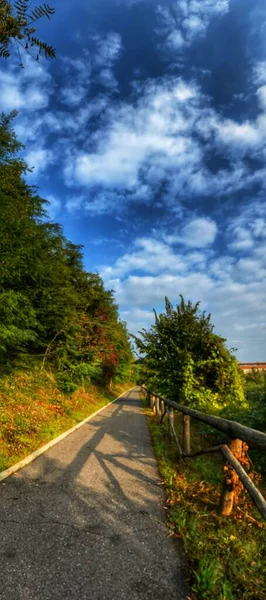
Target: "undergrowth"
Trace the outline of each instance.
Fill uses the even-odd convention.
[[[266,600],[266,529],[259,514],[248,497],[245,493],[230,517],[219,517],[218,509],[222,480],[222,459],[219,454],[207,455],[191,459],[178,460],[176,446],[169,436],[167,423],[159,425],[156,417],[151,415],[151,411],[147,409],[147,417],[161,476],[165,484],[167,499],[167,518],[172,534],[182,538],[191,569],[191,583],[192,597],[199,600]],[[192,426],[192,439],[198,449],[213,445],[212,432],[197,424]],[[176,424],[177,431],[180,426]]]
[[[0,378],[0,472],[12,465],[71,427],[105,405],[134,384],[127,383],[114,386],[111,391],[103,387],[90,384],[87,389],[84,385],[71,394],[66,395],[59,390],[55,377],[51,373],[37,369],[31,373],[19,372]]]

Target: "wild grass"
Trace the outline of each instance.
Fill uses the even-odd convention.
[[[160,472],[164,482],[166,493],[167,521],[173,535],[182,538],[191,570],[191,583],[192,597],[199,600],[266,600],[266,527],[247,495],[243,494],[239,505],[230,517],[221,517],[218,513],[218,508],[222,482],[222,460],[219,454],[201,456],[194,459],[178,460],[175,443],[169,438],[167,422],[160,426],[156,417],[151,415],[151,411],[147,408],[146,413]],[[192,440],[194,440],[194,450],[213,445],[213,432],[197,424],[192,426]],[[177,422],[175,428],[180,429]]]
[[[0,378],[0,472],[4,470],[55,437],[59,435],[103,406],[134,384],[115,385],[111,391],[99,386],[89,385],[87,389],[83,386],[70,395],[65,395],[59,390],[55,379],[51,373],[37,369],[31,373],[19,372]]]

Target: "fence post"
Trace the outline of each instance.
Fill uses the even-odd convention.
[[[163,400],[161,400],[160,403],[161,413],[161,417],[164,413],[165,409],[165,404]]]
[[[168,430],[170,437],[173,437],[173,432],[171,426],[171,421],[173,426],[174,426],[174,409],[172,407],[168,407]]]
[[[237,485],[239,485],[239,480],[238,476],[232,466],[227,463],[224,467],[224,478],[220,500],[220,514],[223,516],[229,516],[231,513],[233,508],[235,497],[237,497]],[[242,453],[242,440],[234,439],[229,442],[228,446],[233,454],[237,459],[237,460],[241,459]]]
[[[188,415],[183,415],[183,450],[185,454],[190,454],[191,450],[190,443],[190,416]]]
[[[155,403],[156,411],[156,415],[159,416],[159,407],[160,401],[158,397],[155,397]]]

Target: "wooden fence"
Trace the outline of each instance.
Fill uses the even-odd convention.
[[[194,457],[205,454],[219,452],[222,454],[227,464],[225,470],[224,482],[221,494],[220,505],[220,513],[225,516],[230,515],[233,507],[237,484],[240,480],[249,493],[254,503],[265,520],[266,520],[266,501],[242,465],[248,464],[247,455],[249,444],[262,449],[266,449],[266,434],[240,424],[240,423],[211,415],[203,413],[200,411],[184,406],[153,393],[143,386],[141,388],[145,395],[154,413],[158,415],[161,424],[166,415],[168,416],[169,433],[176,443],[178,454],[180,459]],[[191,417],[208,425],[226,434],[229,439],[225,445],[225,443],[191,453],[190,438],[190,419]],[[183,421],[182,444],[179,439],[174,424],[174,410],[178,411],[183,414]],[[228,475],[228,463],[232,468],[231,476]]]

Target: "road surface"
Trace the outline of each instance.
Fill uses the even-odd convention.
[[[182,547],[170,536],[164,523],[163,495],[149,434],[136,388],[128,393],[22,470],[0,483],[0,599],[6,600],[185,600],[188,594],[182,556]]]

